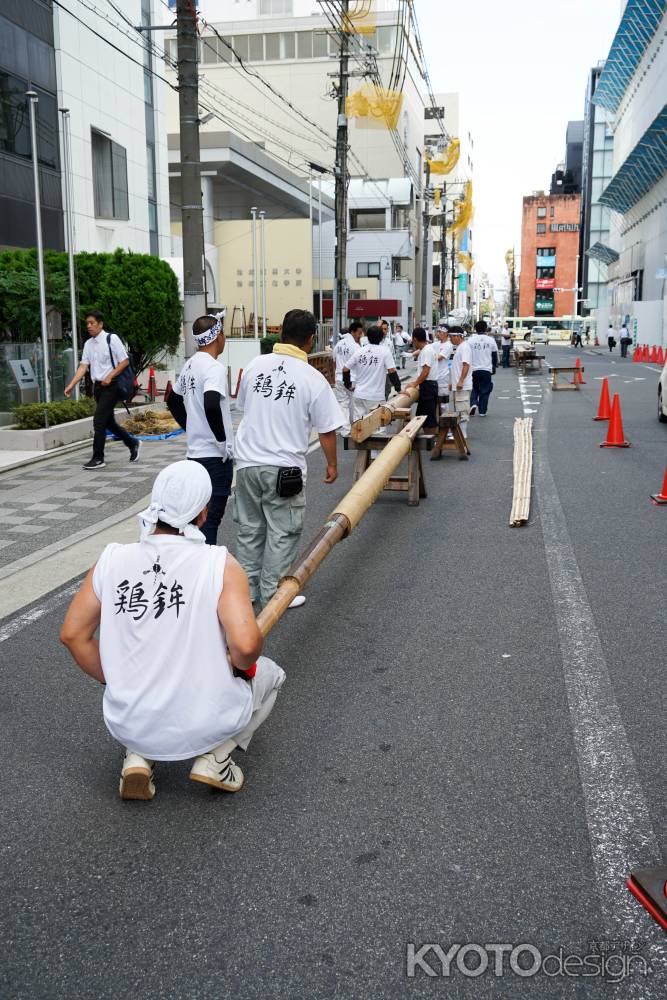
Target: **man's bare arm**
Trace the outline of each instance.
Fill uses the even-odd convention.
[[[235,558],[228,554],[226,560],[223,587],[218,604],[218,617],[224,629],[232,665],[241,670],[246,670],[254,664],[262,649],[263,638],[257,625],[251,601],[248,581],[244,571]]]
[[[60,640],[69,650],[75,661],[84,672],[104,685],[105,680],[100,657],[99,644],[95,636],[101,618],[101,605],[93,590],[92,580],[94,565],[88,573],[78,592],[73,599],[67,612],[60,633]]]

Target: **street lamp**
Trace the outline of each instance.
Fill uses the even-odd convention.
[[[49,360],[46,309],[45,282],[41,217],[41,205],[39,179],[35,106],[38,102],[38,96],[36,92],[30,90],[24,93],[29,103],[29,111],[34,188],[37,244],[37,253],[39,285],[41,337],[43,360],[43,369],[45,401],[51,402],[51,387],[50,380],[51,376]]]
[[[74,264],[74,231],[71,180],[71,148],[70,125],[70,113],[68,108],[59,108],[62,117],[63,149],[63,164],[65,203],[65,219],[67,239],[68,266],[70,290],[70,306],[72,335],[73,373],[78,369],[78,324]],[[74,398],[79,399],[79,387],[78,382],[74,389]]]

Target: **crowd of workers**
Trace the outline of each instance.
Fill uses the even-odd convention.
[[[264,655],[255,614],[269,602],[296,553],[304,523],[308,451],[315,431],[325,460],[325,484],[337,480],[337,434],[349,435],[352,422],[365,416],[393,390],[401,392],[396,357],[411,352],[416,361],[416,374],[406,384],[419,390],[417,413],[426,416],[424,431],[437,429],[439,407],[458,413],[464,435],[470,415],[486,416],[499,349],[482,320],[469,337],[460,326],[438,325],[434,340],[420,327],[408,338],[399,327],[391,334],[387,324],[352,323],[334,346],[335,387],[307,361],[316,336],[316,321],[311,312],[292,310],[284,317],[281,339],[270,354],[257,356],[243,372],[235,406],[244,414],[234,435],[225,367],[217,362],[225,346],[224,315],[200,317],[192,326],[197,352],[184,364],[166,405],[187,436],[187,459],[165,467],[155,481],[149,506],[140,514],[140,542],[128,545],[108,544],[69,607],[60,636],[82,670],[104,685],[103,714],[108,730],[125,749],[119,789],[123,799],[149,800],[155,795],[154,762],[195,758],[189,777],[226,793],[240,790],[244,773],[230,755],[237,748],[246,749],[255,730],[269,714],[286,675]],[[93,346],[83,356],[82,367],[90,366],[106,410],[118,372],[122,346],[102,335],[103,319],[95,319]],[[236,526],[236,559],[216,541],[235,476],[232,517]],[[127,441],[131,462],[137,459],[135,439]],[[306,598],[299,594],[289,607],[301,606]],[[94,462],[103,462],[103,451],[96,446]]]

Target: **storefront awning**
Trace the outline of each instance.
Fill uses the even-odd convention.
[[[593,103],[615,114],[625,91],[648,45],[655,33],[667,6],[667,0],[627,0],[625,8],[593,97]]]
[[[667,171],[667,104],[666,104],[613,177],[599,198],[599,202],[620,213],[626,213],[658,182]]]
[[[619,259],[619,254],[610,247],[599,242],[597,242],[585,251],[586,256],[599,261],[608,265],[615,262]]]

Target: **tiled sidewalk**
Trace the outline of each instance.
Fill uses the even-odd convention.
[[[71,535],[135,504],[149,493],[156,474],[167,464],[185,457],[186,439],[184,435],[166,441],[142,443],[139,461],[131,466],[128,461],[128,451],[120,442],[107,445],[106,467],[98,472],[83,471],[82,466],[89,456],[87,450],[80,450],[65,456],[31,465],[0,475],[0,566],[4,566]]]

